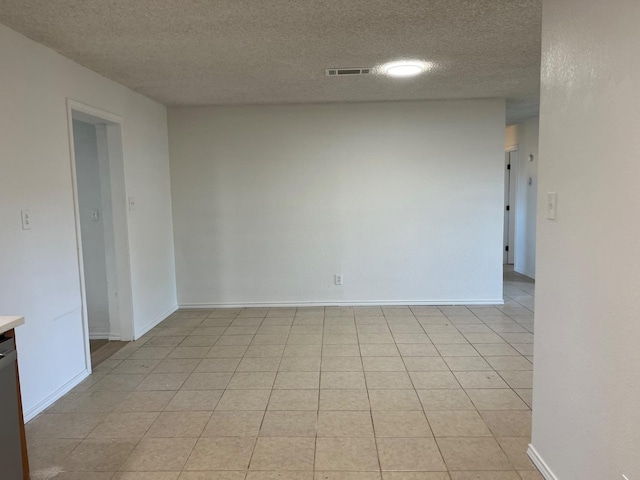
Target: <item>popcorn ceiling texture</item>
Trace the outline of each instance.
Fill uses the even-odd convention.
[[[507,123],[514,123],[538,114],[540,55],[541,0],[189,0],[0,0],[0,22],[89,68],[169,106],[302,103],[477,98],[507,98]],[[411,79],[393,79],[378,75],[328,79],[323,69],[333,67],[369,67],[400,58],[418,58],[436,63],[436,68],[426,75]]]

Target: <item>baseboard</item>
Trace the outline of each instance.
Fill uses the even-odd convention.
[[[182,309],[201,309],[224,308],[271,307],[276,308],[297,307],[330,306],[450,306],[473,305],[504,305],[504,300],[501,298],[498,299],[478,300],[467,300],[463,299],[447,300],[411,300],[389,301],[382,300],[374,301],[346,301],[342,302],[338,301],[312,302],[250,302],[228,303],[181,303],[179,307]]]
[[[528,456],[544,478],[546,480],[558,480],[558,479],[541,457],[533,445],[529,444],[527,452]]]
[[[157,317],[145,326],[141,328],[136,330],[134,334],[134,340],[138,339],[160,323],[173,313],[179,308],[178,305],[173,305],[169,310]]]
[[[32,408],[23,412],[24,419],[25,423],[29,421],[46,409],[71,390],[88,377],[91,373],[87,370],[84,370],[62,386],[46,397]]]

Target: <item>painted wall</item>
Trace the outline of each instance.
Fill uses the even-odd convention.
[[[502,300],[503,151],[505,103],[500,100],[476,100],[472,101],[404,102],[282,106],[185,108],[169,109],[172,184],[179,304],[188,306],[215,305],[394,302],[401,303],[496,303]],[[344,274],[344,286],[334,286],[334,274]]]
[[[596,0],[545,0],[543,10],[539,183],[535,361],[533,411],[533,447],[559,480],[590,480],[640,478],[640,323],[637,311],[640,294],[640,221],[640,190],[637,183],[640,176],[640,116],[638,86],[640,82],[640,62],[636,54],[640,38],[640,4],[635,0],[619,0],[613,4]],[[546,220],[546,192],[557,192],[557,220]]]
[[[94,125],[74,120],[73,122],[76,169],[82,238],[84,272],[86,295],[86,308],[88,320],[90,338],[109,338],[111,331],[109,312],[109,304],[105,247],[104,216],[96,129]],[[98,219],[94,219],[92,215],[93,211],[98,211]]]
[[[538,153],[539,121],[537,117],[524,123],[511,126],[507,128],[505,148],[509,150],[517,146],[518,150],[516,166],[511,165],[516,177],[515,222],[514,267],[516,272],[535,278],[536,244],[537,200],[538,175],[537,171],[539,162]],[[529,161],[529,155],[533,155],[533,161]]]
[[[70,160],[70,151],[66,104],[67,97],[122,116],[127,194],[136,197],[137,209],[130,214],[129,225],[135,327],[139,334],[172,311],[176,307],[166,108],[73,62],[5,27],[0,25],[0,62],[2,73],[0,80],[0,226],[0,313],[25,315],[27,324],[17,329],[24,408],[28,419],[85,375],[84,351]],[[20,219],[20,209],[31,209],[32,230],[22,231]]]

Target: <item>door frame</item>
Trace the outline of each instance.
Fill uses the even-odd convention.
[[[85,365],[89,373],[92,369],[89,336],[81,229],[73,125],[73,119],[95,124],[98,141],[98,154],[108,166],[112,230],[111,253],[113,255],[112,268],[107,270],[109,289],[109,308],[110,322],[115,323],[120,333],[114,336],[113,340],[134,340],[134,323],[127,204],[127,200],[122,139],[122,116],[67,98],[67,113],[72,187],[75,223],[79,286],[80,286],[82,323],[85,353]]]
[[[517,180],[518,158],[519,147],[517,144],[505,149],[505,210],[504,214],[507,221],[503,227],[503,238],[508,239],[508,243],[503,241],[503,264],[508,265],[515,265],[516,222],[516,200]],[[509,199],[506,198],[506,188],[509,187]],[[512,162],[511,157],[515,152],[515,158]],[[508,213],[506,210],[508,204],[509,208]],[[507,174],[509,180],[507,184]],[[510,248],[506,250],[507,245]]]

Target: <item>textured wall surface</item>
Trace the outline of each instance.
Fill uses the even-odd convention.
[[[621,479],[624,473],[631,480],[640,478],[640,323],[638,315],[640,296],[640,223],[637,216],[640,209],[640,135],[640,110],[639,106],[640,64],[636,51],[640,41],[640,4],[635,0],[620,0],[612,3],[595,0],[549,0],[544,3],[543,20],[542,108],[540,120],[540,146],[536,294],[536,329],[532,444],[558,480],[588,480]],[[546,220],[546,192],[557,192],[557,220]]]
[[[409,302],[500,302],[502,298],[502,253],[504,102],[499,100],[368,103],[333,105],[185,108],[170,109],[171,165],[179,304],[199,304]],[[344,274],[344,286],[333,285],[335,273]]]

